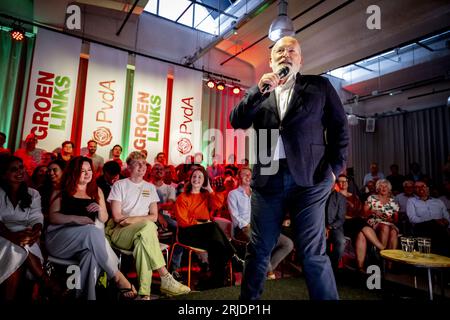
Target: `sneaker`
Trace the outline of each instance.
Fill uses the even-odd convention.
[[[192,290],[187,286],[182,284],[176,280],[174,278],[170,273],[165,274],[167,275],[161,277],[161,284],[160,291],[170,296],[174,296],[188,293]]]

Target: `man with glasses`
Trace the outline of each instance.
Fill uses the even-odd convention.
[[[429,196],[429,189],[425,182],[417,181],[414,185],[417,198],[410,198],[407,203],[407,214],[410,221],[413,225],[413,230],[414,236],[427,237],[431,238],[432,252],[448,256],[450,256],[450,239],[449,226],[450,218],[444,203],[440,200]]]

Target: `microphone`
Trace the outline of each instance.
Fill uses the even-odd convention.
[[[285,66],[279,70],[278,71],[277,73],[280,78],[281,79],[288,75],[290,70],[288,66]],[[267,84],[267,83],[263,85],[262,89],[262,93],[265,94],[270,88],[270,84]]]

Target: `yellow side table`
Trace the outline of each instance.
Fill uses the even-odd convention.
[[[450,268],[450,258],[448,257],[430,253],[431,254],[422,254],[417,252],[413,252],[411,257],[407,257],[405,252],[401,250],[381,250],[380,254],[384,259],[411,265],[415,267],[426,268],[428,272],[428,284],[430,300],[433,300],[433,289],[431,273],[431,269],[435,269]]]

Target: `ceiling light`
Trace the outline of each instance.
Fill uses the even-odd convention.
[[[221,81],[221,82],[218,83],[216,87],[217,87],[217,90],[222,91],[225,89],[225,83]]]
[[[13,40],[20,41],[24,40],[25,36],[25,32],[24,31],[21,27],[15,26],[13,26],[12,31],[11,29],[10,34]]]
[[[239,86],[234,86],[232,90],[233,94],[237,95],[239,94],[241,90]]]
[[[215,86],[215,82],[211,79],[209,79],[206,84],[208,88],[213,89]]]
[[[358,119],[355,115],[351,114],[350,114],[348,115],[347,116],[348,123],[350,126],[354,126],[358,125]]]
[[[278,4],[279,8],[279,14],[277,18],[273,21],[270,27],[268,36],[271,41],[276,41],[285,36],[293,36],[295,35],[293,23],[291,19],[287,15],[287,4],[288,6],[287,0],[280,0]]]

